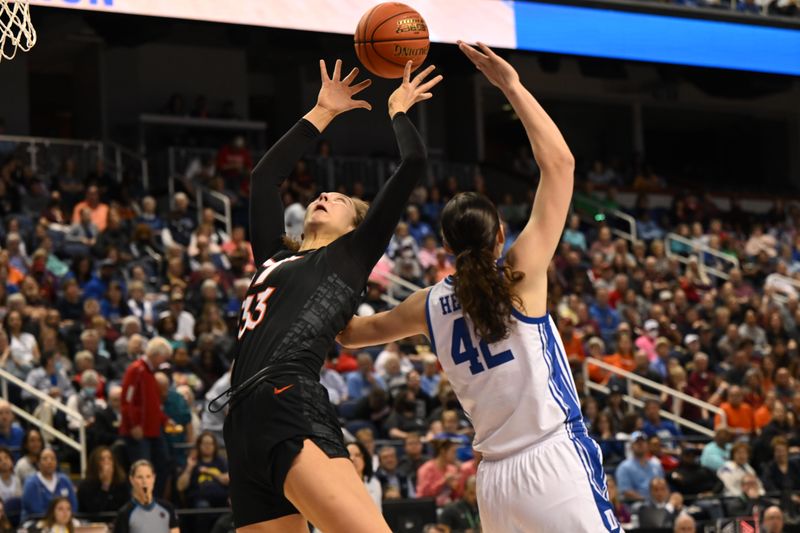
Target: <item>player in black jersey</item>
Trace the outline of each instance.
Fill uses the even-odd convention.
[[[427,172],[426,151],[417,131],[405,113],[416,103],[431,98],[430,89],[441,80],[441,75],[426,81],[433,66],[411,79],[411,63],[407,64],[402,84],[389,98],[388,109],[403,161],[367,210],[362,202],[337,193],[323,193],[308,206],[300,250],[291,252],[283,246],[284,225],[279,186],[322,130],[338,115],[354,108],[372,109],[367,102],[351,98],[370,84],[369,79],[353,85],[358,68],[341,80],[341,61],[337,61],[331,78],[321,60],[322,85],[316,106],[272,147],[252,171],[250,220],[253,249],[258,268],[242,306],[238,334],[239,342],[228,394],[230,406],[223,429],[230,465],[230,488],[234,520],[239,531],[278,532],[308,531],[307,520],[327,533],[390,532],[388,527],[355,472],[344,444],[336,414],[319,379],[322,364],[337,335],[353,316],[371,270],[384,251],[414,187]]]

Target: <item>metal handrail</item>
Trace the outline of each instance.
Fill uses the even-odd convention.
[[[48,433],[79,452],[80,456],[81,476],[85,475],[87,463],[86,430],[87,423],[80,413],[68,407],[2,368],[0,368],[0,378],[3,399],[9,400],[8,382],[10,382],[47,405],[62,412],[76,421],[79,427],[79,441],[77,441],[36,417],[14,404],[10,404],[13,412],[18,416],[39,427],[42,432]]]
[[[798,293],[800,293],[800,281],[788,276],[775,272],[768,275],[767,278],[774,277],[778,278],[782,280],[796,288]],[[788,301],[788,295],[781,293],[776,293],[772,297],[780,302],[784,303]]]
[[[126,155],[129,157],[138,161],[141,168],[141,178],[144,191],[149,191],[149,165],[146,157],[143,156],[139,153],[115,142],[109,142],[105,143],[114,151],[114,159],[117,172],[117,181],[122,182],[122,171],[123,167],[122,160],[122,155]]]
[[[380,274],[391,282],[401,286],[405,288],[415,292],[423,288],[402,278],[390,272],[383,272]]]
[[[588,195],[581,195],[581,201],[589,203],[596,207],[601,212],[606,215],[610,215],[619,219],[626,223],[630,228],[628,232],[622,230],[617,228],[611,228],[612,233],[622,238],[631,242],[632,244],[638,241],[637,230],[637,222],[634,217],[618,209],[610,208],[598,200]]]
[[[195,185],[196,189],[196,199],[198,215],[198,218],[201,218],[204,204],[203,197],[206,194],[221,202],[223,206],[223,215],[214,210],[214,218],[224,224],[226,229],[226,233],[230,236],[232,233],[232,222],[231,203],[229,198],[223,194],[200,185]]]
[[[725,412],[717,406],[693,397],[675,389],[661,384],[592,357],[587,357],[584,361],[582,366],[586,394],[591,389],[605,393],[609,393],[609,387],[590,381],[588,367],[591,364],[626,379],[627,393],[624,397],[629,403],[641,408],[645,402],[633,397],[631,389],[634,382],[662,392],[674,398],[694,405],[700,408],[711,412],[719,416],[722,425],[727,425],[727,418]],[[715,432],[706,427],[662,409],[659,414],[667,419],[705,435],[713,437]]]
[[[724,261],[730,262],[733,268],[740,268],[740,262],[736,256],[726,254],[720,251],[703,244],[671,232],[666,234],[664,241],[666,254],[670,258],[675,258],[680,262],[687,265],[690,261],[690,257],[673,252],[669,241],[675,241],[683,244],[689,247],[694,254],[708,254],[716,257]],[[716,268],[707,266],[702,256],[698,256],[698,267],[701,273],[708,273],[718,278],[726,280],[729,279],[729,274]]]

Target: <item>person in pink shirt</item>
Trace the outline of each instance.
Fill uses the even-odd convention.
[[[460,471],[456,461],[456,453],[459,443],[448,440],[433,440],[432,443],[435,454],[434,458],[429,460],[419,467],[417,474],[417,484],[416,493],[418,497],[431,497],[435,498],[437,506],[442,506],[458,499],[460,495],[459,490]]]
[[[650,362],[654,362],[657,357],[655,343],[659,333],[659,325],[657,321],[653,319],[647,319],[644,324],[644,333],[637,338],[635,342],[636,347],[646,353]]]

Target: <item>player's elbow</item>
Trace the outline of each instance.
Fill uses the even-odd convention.
[[[565,147],[564,149],[553,153],[546,157],[539,163],[542,170],[554,173],[574,175],[575,165],[575,158],[569,149]]]

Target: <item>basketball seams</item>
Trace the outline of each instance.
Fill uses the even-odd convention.
[[[371,40],[364,43],[365,44],[378,43],[395,42],[412,43],[415,41],[430,41],[429,37],[416,36],[412,38],[406,39],[401,39],[393,38],[389,39]]]
[[[374,36],[380,28],[383,25],[388,21],[402,17],[404,15],[410,14],[419,15],[417,11],[412,10],[398,13],[394,13],[380,22],[376,24],[374,29],[370,37],[369,42],[374,42]]]
[[[371,46],[373,51],[377,56],[386,61],[396,66],[405,67],[407,60],[402,62],[398,62],[386,57],[382,55],[374,45],[374,42],[370,42],[368,46]],[[416,69],[420,65],[414,65],[412,62],[412,70]],[[412,60],[413,63],[413,59]]]

